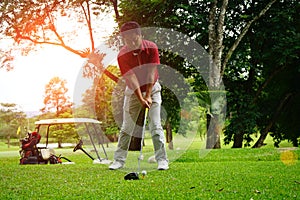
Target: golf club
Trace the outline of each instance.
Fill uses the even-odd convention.
[[[75,151],[80,150],[84,152],[87,156],[93,160],[95,159],[82,148],[83,142],[81,139],[78,144],[74,147],[73,152],[77,152]]]
[[[140,163],[143,158],[141,157],[143,157],[142,153],[143,147],[144,138],[145,134],[145,128],[147,119],[148,109],[149,108],[145,108],[144,115],[144,123],[142,128],[141,143],[140,152],[138,158],[138,172],[131,172],[125,175],[124,179],[127,180],[139,180],[140,164]],[[143,178],[146,174],[147,173],[143,173]]]

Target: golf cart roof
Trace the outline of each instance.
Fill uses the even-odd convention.
[[[35,122],[36,125],[50,125],[61,124],[84,123],[88,123],[101,124],[101,122],[97,120],[89,118],[56,118],[54,119],[48,119],[40,120]]]

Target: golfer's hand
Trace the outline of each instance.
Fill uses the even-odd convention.
[[[150,108],[150,106],[148,102],[144,99],[142,99],[141,102],[143,108]]]
[[[149,107],[146,108],[150,108],[152,104],[152,98],[150,97],[145,97],[144,100],[145,98],[145,102],[146,100]]]

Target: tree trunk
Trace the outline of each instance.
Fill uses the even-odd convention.
[[[211,114],[211,118],[209,123],[207,122],[208,127],[207,134],[206,149],[217,148],[221,148],[220,136],[222,128],[222,109],[223,111],[222,103],[224,103],[223,98],[222,100],[223,95],[219,96],[220,95],[219,91],[223,89],[222,84],[221,69],[222,63],[221,65],[223,51],[224,47],[223,45],[224,31],[224,27],[225,15],[228,3],[228,0],[223,0],[220,8],[218,8],[218,0],[213,0],[210,5],[209,18],[209,25],[208,29],[209,33],[209,54],[211,58],[209,69],[209,79],[208,85],[211,101],[210,109],[209,111]]]
[[[217,149],[221,148],[220,138],[220,134],[222,127],[222,123],[220,123],[219,116],[220,115],[212,115],[209,120],[210,122],[210,124],[208,126],[207,134],[206,149]]]
[[[60,139],[58,139],[58,148],[62,148],[62,140]]]
[[[254,144],[252,148],[259,148],[264,145],[264,141],[266,138],[270,130],[278,117],[287,101],[289,100],[292,95],[292,93],[287,93],[284,98],[280,101],[279,105],[273,116],[264,130],[262,131],[260,136],[256,143]]]
[[[10,147],[10,133],[7,137],[7,143],[9,149]]]
[[[243,144],[243,137],[244,133],[242,132],[239,133],[234,135],[234,142],[232,148],[242,148]]]
[[[264,146],[264,141],[266,138],[268,134],[269,130],[272,126],[272,123],[270,123],[261,133],[259,138],[255,144],[254,144],[252,148],[259,148],[263,146]]]
[[[168,146],[170,150],[173,150],[174,148],[173,144],[172,131],[172,126],[168,119],[166,122],[166,126],[165,124],[166,130],[166,141],[169,145]]]
[[[297,139],[293,139],[292,141],[293,147],[298,147],[299,145],[298,144],[298,140]]]

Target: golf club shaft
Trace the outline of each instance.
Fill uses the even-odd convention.
[[[148,108],[145,108],[144,117],[144,121],[142,129],[142,134],[141,143],[140,154],[138,158],[138,173],[140,170],[140,163],[142,155],[143,145],[144,141],[145,131],[146,122],[147,120]]]
[[[79,148],[80,150],[84,152],[87,156],[93,160],[95,159],[83,149],[81,148]]]

